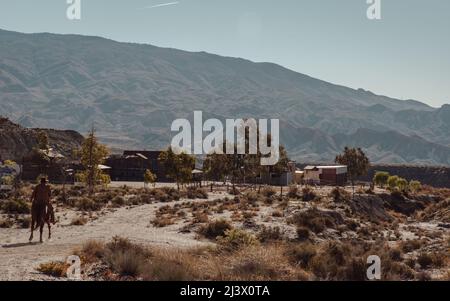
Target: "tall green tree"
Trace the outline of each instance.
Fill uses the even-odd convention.
[[[87,137],[83,142],[81,147],[78,152],[77,152],[84,170],[81,177],[84,181],[88,187],[90,196],[94,191],[97,182],[102,182],[103,179],[107,180],[103,175],[102,171],[99,167],[99,165],[104,163],[105,160],[109,153],[109,151],[106,146],[99,143],[96,137],[94,128],[92,128]]]
[[[373,180],[374,184],[378,185],[380,188],[384,188],[385,185],[387,185],[387,181],[388,181],[390,175],[388,172],[378,171],[377,171],[374,176]]]
[[[179,190],[181,185],[188,183],[192,180],[192,172],[195,167],[196,160],[194,156],[184,153],[178,154],[174,153],[170,146],[166,151],[163,151],[160,155],[158,159],[162,165],[168,177],[175,181]]]
[[[352,185],[352,186],[354,196],[354,191],[355,183],[356,179],[361,176],[366,175],[370,167],[370,161],[362,150],[361,148],[353,148],[345,147],[344,152],[336,156],[335,162],[339,164],[346,165],[348,170],[348,176]]]

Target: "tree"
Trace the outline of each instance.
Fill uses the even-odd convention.
[[[386,185],[390,175],[388,172],[378,171],[377,171],[374,176],[373,181],[375,184],[382,188]]]
[[[195,157],[191,155],[186,154],[184,152],[178,155],[174,153],[170,146],[166,151],[163,151],[160,155],[158,159],[163,167],[168,177],[176,181],[178,190],[180,189],[180,184],[182,185],[190,182],[192,178],[192,172],[195,166]]]
[[[388,179],[387,183],[389,188],[392,190],[393,190],[397,187],[397,183],[399,179],[399,177],[397,176],[390,176]]]
[[[421,189],[422,187],[421,183],[419,181],[413,180],[411,182],[410,180],[409,186],[410,190],[414,193],[415,193]]]
[[[99,169],[99,165],[103,163],[109,153],[107,147],[103,145],[98,142],[96,137],[94,128],[92,128],[88,136],[83,142],[81,148],[78,153],[81,163],[84,168],[81,178],[87,185],[89,189],[89,194],[91,196],[94,191],[95,186],[97,183],[107,179],[103,175],[102,171]]]
[[[48,135],[44,130],[40,130],[37,135],[37,145],[38,149],[43,150],[48,150],[49,146]]]
[[[403,192],[407,192],[408,188],[408,182],[407,180],[403,178],[399,178],[397,182],[397,186],[399,190]]]
[[[155,174],[154,174],[149,170],[147,169],[144,174],[144,183],[146,187],[150,184],[153,184],[154,187],[157,178]]]
[[[289,158],[288,157],[287,152],[284,147],[285,146],[280,145],[279,150],[279,160],[275,165],[271,167],[271,171],[281,176],[284,173],[288,171]],[[281,192],[281,197],[283,197],[283,183],[280,182]]]
[[[347,166],[348,174],[350,180],[352,185],[353,193],[354,194],[355,180],[359,177],[367,174],[370,164],[369,160],[363,151],[359,148],[353,148],[345,147],[344,152],[336,157],[335,162]]]

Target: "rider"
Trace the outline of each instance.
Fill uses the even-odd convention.
[[[55,224],[55,219],[53,207],[51,204],[50,200],[51,196],[51,191],[50,186],[47,185],[47,181],[44,177],[40,179],[40,184],[35,187],[33,193],[31,197],[32,204],[32,208],[45,205],[48,213],[49,213],[50,217],[50,222],[54,224]]]

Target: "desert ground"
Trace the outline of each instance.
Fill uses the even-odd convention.
[[[54,186],[54,197],[52,201],[55,207],[57,223],[52,228],[52,239],[47,239],[48,229],[44,229],[44,242],[39,244],[39,232],[35,231],[34,242],[29,243],[29,206],[26,202],[31,191],[31,185],[22,186],[17,199],[0,200],[2,211],[0,218],[0,280],[66,280],[64,272],[66,256],[74,254],[82,258],[83,280],[332,280],[358,280],[365,275],[365,259],[367,255],[378,255],[382,259],[383,280],[449,280],[450,229],[450,194],[448,190],[425,187],[413,194],[404,195],[379,188],[374,190],[358,187],[353,198],[351,187],[342,188],[297,186],[283,189],[283,198],[279,187],[239,186],[234,192],[229,186],[215,185],[212,193],[209,186],[202,188],[183,188],[180,192],[172,184],[159,184],[155,187],[143,188],[143,183],[113,183],[108,187],[98,188],[94,196],[88,196],[84,188],[68,186],[64,198],[61,186]],[[170,275],[161,271],[160,263],[170,271]],[[133,262],[137,257],[142,262]]]

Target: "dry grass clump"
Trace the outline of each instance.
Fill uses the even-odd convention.
[[[259,242],[256,237],[252,234],[246,231],[239,229],[232,229],[225,231],[225,236],[217,238],[219,245],[225,250],[237,250],[243,247],[257,245]]]
[[[409,240],[403,241],[400,243],[400,247],[405,253],[409,253],[413,251],[417,250],[421,248],[425,242],[424,241],[415,239],[416,240]]]
[[[284,239],[284,234],[278,226],[276,227],[268,227],[263,225],[261,229],[257,235],[257,238],[260,242],[265,243],[269,242],[280,241]]]
[[[208,193],[204,189],[197,187],[188,187],[186,190],[186,197],[189,199],[208,199]]]
[[[44,263],[40,264],[37,270],[43,274],[55,277],[65,277],[69,265],[64,262],[56,261],[52,261],[54,262]]]
[[[326,228],[336,228],[336,226],[343,223],[343,219],[339,213],[335,212],[321,211],[315,208],[313,208],[306,211],[300,212],[296,214],[290,218],[289,222],[294,224],[298,226],[304,227],[309,229],[315,233],[319,233],[323,232]]]
[[[0,219],[0,228],[6,229],[4,228],[9,228],[13,227],[14,223],[13,220],[7,218],[5,219]]]
[[[297,185],[291,185],[289,188],[287,195],[288,198],[296,199],[300,199],[302,197],[298,188]]]
[[[151,219],[151,224],[156,227],[161,228],[169,226],[175,224],[175,222],[172,217],[162,216],[161,217],[157,217],[152,220]]]
[[[350,193],[349,193],[343,189],[338,187],[336,187],[332,189],[329,196],[333,198],[334,202],[346,202],[350,200],[351,198],[351,197]]]
[[[276,191],[273,187],[266,187],[262,190],[261,194],[267,198],[271,198],[276,195],[277,192]]]
[[[306,187],[302,189],[302,199],[304,202],[308,202],[316,200],[318,197],[316,193],[311,188],[307,187]]]
[[[77,226],[81,226],[85,225],[88,221],[87,218],[83,217],[76,217],[71,221],[70,225]]]
[[[213,221],[201,227],[198,232],[205,237],[209,239],[215,239],[220,236],[224,236],[226,232],[227,231],[232,229],[232,226],[230,222],[224,219],[218,219],[220,220]]]
[[[103,204],[92,199],[87,197],[83,197],[78,199],[75,201],[75,206],[78,210],[83,211],[96,211],[100,210],[103,206]]]

